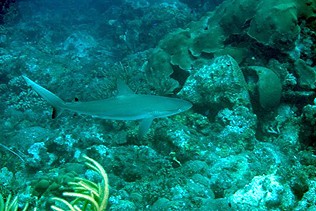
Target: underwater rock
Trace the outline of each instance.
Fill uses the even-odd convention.
[[[159,46],[162,49],[170,55],[170,63],[173,65],[177,65],[182,69],[187,70],[185,69],[190,69],[192,61],[192,59],[189,50],[188,52],[188,48],[191,44],[191,36],[188,30],[178,30],[170,34],[163,40],[162,41]]]
[[[47,141],[55,136],[54,131],[49,129],[44,128],[37,126],[33,126],[35,127],[28,127],[17,130],[15,134],[11,139],[11,142],[14,143],[20,148],[26,149],[33,145],[34,143],[39,142],[47,142]]]
[[[81,58],[86,57],[89,55],[89,51],[97,46],[97,42],[96,41],[92,36],[87,33],[81,32],[75,32],[66,39],[63,44],[63,50],[65,51],[72,52],[70,53],[73,57],[77,58]]]
[[[230,56],[221,56],[215,58],[210,64],[202,66],[189,76],[186,82],[181,90],[178,94],[181,98],[188,99],[194,104],[195,111],[207,117],[209,120],[214,122],[213,127],[220,131],[216,136],[221,140],[225,140],[225,144],[228,144],[230,150],[237,152],[243,151],[243,147],[247,148],[252,148],[257,122],[257,118],[253,111],[248,90],[248,85],[245,80],[244,76],[236,61]],[[265,106],[270,106],[269,101],[270,97],[267,98],[267,103],[262,100],[262,104]],[[229,151],[222,150],[220,154],[224,157]],[[236,144],[236,140],[244,144],[242,148],[240,145]],[[264,82],[261,82],[261,87],[265,86]],[[263,91],[262,96],[269,93]],[[268,77],[264,73],[262,78]],[[276,98],[278,103],[280,98]]]
[[[300,86],[304,88],[313,89],[315,89],[316,87],[316,69],[309,66],[303,60],[299,59],[295,61],[295,70],[299,77],[299,79],[298,81]]]
[[[185,99],[189,99],[194,105],[196,111],[205,116],[211,121],[215,122],[213,126],[220,132],[216,135],[220,140],[224,140],[231,150],[223,150],[219,153],[223,156],[227,153],[232,151],[239,152],[244,148],[252,147],[257,121],[256,115],[253,113],[247,85],[242,72],[237,63],[231,56],[221,56],[215,58],[211,63],[200,68],[188,78],[182,89],[178,94],[180,96]],[[236,140],[243,143],[243,147],[236,145]]]
[[[170,61],[170,55],[161,49],[158,48],[153,51],[152,56],[151,54],[148,61],[145,65],[145,70],[147,78],[149,83],[158,90],[158,94],[168,94],[172,93],[174,89],[176,89],[179,85],[179,83],[175,80],[170,77],[173,72],[172,66],[171,65],[169,61]]]
[[[250,100],[248,92],[247,87],[243,74],[238,65],[236,61],[230,56],[221,56],[214,59],[210,64],[202,66],[202,67],[196,70],[196,72],[190,75],[179,94],[179,95],[185,99],[190,99],[191,102],[197,106],[206,107],[212,110],[219,110],[223,108],[229,107],[233,107],[237,105],[242,105],[250,108]]]
[[[255,15],[257,8],[257,7],[253,5],[257,5],[257,3],[255,3],[251,0],[232,0],[228,2],[225,2],[218,7],[213,17],[217,17],[212,21],[214,25],[215,24],[215,20],[219,20],[219,24],[223,29],[225,32],[225,34],[238,34],[242,33],[245,29],[245,28],[249,27],[250,22]]]
[[[306,120],[306,121],[310,122],[311,125],[316,126],[316,105],[306,105],[303,110],[303,115]],[[316,102],[316,97],[315,99],[315,104]],[[316,136],[316,131],[314,132],[315,134]]]
[[[316,135],[316,99],[315,97],[314,104],[310,105],[312,104],[306,105],[303,109],[303,111],[302,115],[303,119],[304,126],[303,124],[304,129],[302,133],[299,135],[302,137],[299,137],[303,140],[302,142],[306,144],[311,146],[315,145]]]
[[[241,189],[234,193],[234,194],[231,198],[232,202],[239,205],[238,207],[241,208],[246,209],[250,207],[256,207],[260,210],[273,209],[279,207],[281,205],[285,207],[285,209],[292,209],[294,205],[293,201],[295,197],[290,188],[288,184],[283,184],[280,177],[276,176],[273,174],[269,174],[267,175],[259,176],[255,176],[249,184],[245,185],[245,189]]]
[[[259,102],[262,108],[267,109],[269,109],[278,106],[280,102],[282,90],[282,86],[281,81],[278,75],[272,70],[271,69],[259,66],[251,66],[247,68],[249,68],[253,70],[257,73],[258,77],[258,81],[257,85],[259,98]]]
[[[297,12],[297,8],[294,2],[292,1],[278,3],[276,4],[274,0],[264,0],[266,1],[261,1],[258,5],[256,14],[252,20],[249,29],[247,30],[247,34],[262,44],[271,46],[277,48],[292,49],[294,42],[297,38],[299,34],[299,30]]]
[[[158,80],[165,80],[171,75],[175,68],[189,72],[198,64],[205,63],[217,56],[230,54],[237,62],[241,63],[250,57],[254,58],[259,57],[271,57],[271,53],[275,57],[281,56],[283,50],[291,50],[294,48],[300,32],[299,19],[309,18],[307,23],[316,25],[313,21],[315,18],[315,2],[308,0],[303,1],[293,0],[286,0],[276,3],[272,0],[234,0],[224,2],[213,11],[208,13],[198,21],[192,22],[184,29],[178,29],[161,40],[156,49],[149,58],[147,70],[157,72]],[[154,61],[162,57],[163,53],[164,62],[159,63]]]
[[[254,136],[256,132],[257,124],[257,116],[253,113],[252,109],[244,106],[238,106],[232,109],[225,108],[219,111],[215,118],[215,125],[216,123],[219,131],[221,131],[217,133],[218,140],[225,140],[225,144],[221,145],[222,149],[216,153],[224,157],[232,154],[232,152],[238,153],[242,152],[245,148],[249,149],[253,148],[255,138]]]
[[[202,53],[213,54],[217,52],[223,48],[224,47],[223,43],[225,39],[224,33],[222,28],[216,25],[214,26],[210,26],[210,25],[203,30],[192,31],[192,36],[193,40],[192,45],[192,47],[190,47],[190,51],[195,57],[199,57]]]
[[[316,12],[315,14],[316,6],[316,1],[314,0],[295,0],[295,2],[298,8],[298,16],[300,17],[304,17],[307,21],[308,23],[313,24],[316,28]]]

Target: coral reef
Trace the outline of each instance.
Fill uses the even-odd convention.
[[[11,205],[14,209],[49,210],[52,205],[56,209],[75,209],[90,210],[101,205],[109,210],[314,210],[316,197],[315,179],[316,163],[315,153],[316,141],[316,35],[316,2],[312,0],[230,0],[223,1],[159,0],[81,1],[81,5],[74,1],[34,0],[30,1],[16,1],[1,19],[6,23],[0,26],[0,132],[0,210]],[[136,94],[162,95],[183,99],[193,103],[192,109],[175,116],[155,120],[147,135],[142,138],[137,137],[138,123],[131,121],[117,121],[97,119],[90,116],[65,112],[56,119],[51,120],[51,107],[27,86],[21,76],[30,77],[68,102],[98,100],[116,96],[116,80],[124,80]],[[84,158],[91,170],[78,163],[84,154],[93,159]]]

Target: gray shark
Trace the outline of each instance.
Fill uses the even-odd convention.
[[[141,138],[148,130],[154,118],[162,118],[177,114],[186,111],[192,107],[191,103],[182,99],[151,95],[136,94],[124,83],[119,80],[117,86],[118,90],[118,94],[115,96],[107,99],[84,102],[65,102],[60,98],[48,90],[31,80],[27,77],[23,76],[27,84],[43,98],[53,107],[53,112],[52,117],[54,118],[58,116],[62,111],[67,110],[80,114],[84,114],[103,119],[118,120],[140,120],[139,135]]]

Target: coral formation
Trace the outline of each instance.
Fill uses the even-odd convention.
[[[280,78],[273,70],[264,67],[256,66],[249,66],[248,68],[253,70],[257,72],[258,78],[258,88],[259,102],[262,108],[266,109],[270,109],[275,107],[279,105],[281,97],[282,90],[282,86]]]
[[[316,132],[316,35],[316,2],[312,0],[228,0],[224,1],[162,0],[79,1],[67,1],[36,0],[32,1],[17,1],[1,19],[7,23],[0,26],[0,117],[0,208],[11,206],[15,209],[48,210],[52,205],[55,210],[81,209],[142,210],[316,210],[316,196],[315,172],[316,168],[315,148]],[[121,78],[138,94],[177,97],[192,102],[193,106],[189,111],[176,116],[155,120],[148,134],[142,138],[137,137],[138,124],[131,121],[108,121],[78,114],[63,114],[52,121],[50,107],[24,84],[21,75],[34,79],[68,102],[99,100],[116,96],[116,81]],[[83,164],[76,163],[84,153],[95,160],[86,159],[92,169],[86,170]],[[108,195],[107,176],[111,182],[111,194]]]

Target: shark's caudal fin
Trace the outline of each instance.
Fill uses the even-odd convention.
[[[54,118],[58,116],[64,109],[65,108],[65,104],[64,101],[54,94],[48,90],[37,84],[33,81],[28,78],[29,77],[23,76],[22,76],[25,80],[28,85],[31,86],[34,91],[35,91],[49,103],[53,108],[52,118]]]

